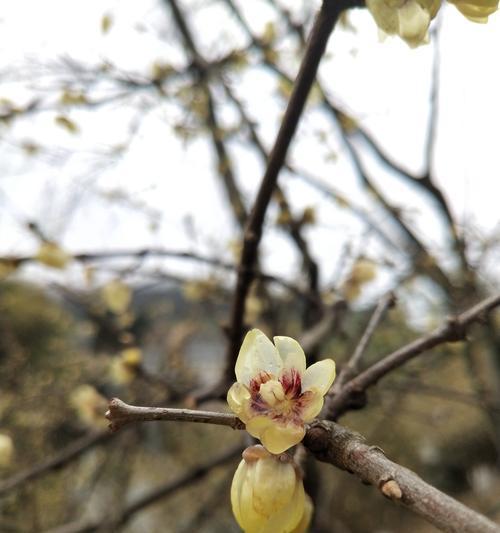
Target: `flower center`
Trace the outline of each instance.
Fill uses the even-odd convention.
[[[263,399],[269,406],[274,407],[285,400],[285,393],[282,384],[278,381],[274,380],[270,380],[261,385],[259,390],[260,394]]]

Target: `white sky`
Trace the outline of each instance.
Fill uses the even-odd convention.
[[[171,130],[179,115],[178,107],[147,94],[135,98],[135,106],[116,104],[90,111],[82,109],[67,110],[67,115],[78,124],[80,132],[73,136],[54,124],[54,112],[39,113],[19,120],[10,127],[0,126],[1,175],[0,180],[0,254],[34,253],[38,244],[21,223],[28,218],[38,220],[46,233],[72,251],[158,246],[223,253],[235,233],[222,189],[213,172],[214,162],[211,146],[200,138],[184,147]],[[0,96],[21,105],[43,90],[44,98],[54,99],[55,76],[45,75],[66,57],[94,66],[106,59],[126,71],[147,75],[156,61],[182,65],[178,36],[160,0],[130,1],[10,0],[0,5]],[[471,24],[450,6],[443,13],[439,40],[441,61],[438,135],[435,165],[437,181],[446,192],[458,221],[486,236],[491,235],[499,222],[500,56],[500,15],[492,16],[488,25]],[[337,30],[330,42],[328,58],[321,67],[321,79],[332,97],[351,111],[394,157],[412,171],[421,170],[429,98],[432,46],[412,50],[395,38],[381,43],[375,25],[367,12],[361,9],[350,16],[358,32]],[[362,239],[363,225],[300,181],[283,174],[281,180],[297,213],[310,204],[317,208],[319,227],[309,231],[314,254],[320,259],[326,281],[332,276],[345,243],[366,248],[369,255],[393,258],[372,240],[367,243]],[[328,120],[311,104],[290,154],[294,164],[320,177],[371,210],[371,203],[356,181]],[[276,81],[259,67],[232,79],[235,91],[247,102],[247,110],[259,125],[259,131],[270,147],[277,130],[284,103],[276,96]],[[379,169],[373,174],[392,200],[408,210],[421,235],[446,259],[446,246],[439,223],[419,197],[400,180]],[[229,20],[220,6],[209,2],[196,19],[197,39],[211,57],[224,54],[229,43],[245,43],[234,21]],[[292,275],[298,265],[295,250],[273,229],[263,242],[269,270]],[[232,147],[241,187],[251,202],[262,173],[260,161],[241,145]],[[264,1],[241,2],[256,34],[262,32],[272,12]],[[151,217],[119,202],[109,202],[103,195],[120,188],[135,204],[148,205],[148,212],[162,215],[157,230],[151,231]],[[129,123],[140,116],[138,129],[128,150],[118,159],[105,155],[128,138]],[[46,147],[38,157],[27,157],[17,146],[29,139]],[[109,33],[103,35],[100,28],[103,14],[108,12],[114,20]],[[195,240],[186,229],[186,217],[191,219],[198,235]],[[317,133],[327,131],[329,149],[319,143]],[[288,41],[281,48],[284,58],[293,56]],[[282,1],[299,12],[304,2]],[[73,271],[57,278],[77,281],[78,275]],[[235,115],[226,109],[223,117],[230,125]],[[29,266],[27,274],[40,275],[40,271]],[[325,156],[334,151],[337,158],[335,162]],[[203,3],[184,0],[183,6]],[[497,274],[496,262],[489,267]]]

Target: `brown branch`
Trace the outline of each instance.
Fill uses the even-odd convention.
[[[395,369],[400,367],[413,358],[445,342],[454,342],[466,339],[467,328],[475,322],[482,321],[489,312],[500,305],[500,293],[481,302],[458,316],[449,318],[445,324],[427,335],[421,337],[402,347],[378,361],[356,377],[345,384],[339,394],[329,399],[328,404],[325,409],[326,417],[330,419],[336,419],[349,408],[349,402],[364,393],[366,389],[374,385],[383,377]]]
[[[206,100],[206,114],[205,121],[210,133],[212,144],[218,160],[218,173],[221,177],[235,218],[242,229],[248,216],[232,167],[229,154],[221,135],[222,131],[217,116],[215,102],[208,82],[210,67],[201,54],[195,42],[195,38],[187,20],[177,0],[163,0],[170,6],[177,28],[180,33],[192,62],[192,67],[196,76],[196,82],[203,90]]]
[[[366,444],[361,436],[333,422],[315,422],[307,432],[304,443],[316,458],[354,474],[364,482],[377,487],[384,496],[416,513],[441,530],[452,533],[500,533],[500,527],[484,516],[472,510],[428,484],[410,470],[388,459],[380,448]]]
[[[321,58],[325,50],[329,36],[341,12],[346,8],[352,6],[352,2],[329,1],[325,0],[316,19],[309,38],[306,49],[281,126],[270,154],[267,168],[262,181],[244,233],[243,247],[235,295],[232,305],[230,326],[228,334],[229,339],[226,357],[225,382],[229,382],[233,379],[234,365],[244,331],[244,311],[246,298],[253,279],[252,269],[256,261],[258,248],[262,234],[262,229],[265,216],[271,197],[276,185],[279,173],[284,164],[287,153],[301,116],[310,90],[314,82]]]
[[[14,475],[10,478],[1,481],[0,486],[0,496],[1,496],[29,481],[36,479],[41,476],[61,468],[95,446],[110,440],[114,435],[105,430],[88,434],[70,444],[55,455],[29,468]]]
[[[325,310],[324,315],[321,320],[301,334],[299,338],[299,343],[302,347],[305,353],[309,354],[312,351],[316,350],[320,343],[337,329],[348,307],[345,300],[339,300]]]
[[[144,259],[148,257],[159,257],[177,259],[181,259],[201,263],[228,271],[236,271],[238,266],[233,263],[212,257],[206,256],[196,252],[151,247],[137,250],[131,249],[122,249],[107,251],[95,251],[68,253],[74,260],[83,262],[102,261],[125,258],[134,259]],[[277,276],[262,271],[258,269],[254,269],[253,274],[256,278],[279,285],[303,299],[309,300],[313,303],[318,304],[316,297],[307,291]],[[0,263],[4,262],[17,267],[24,263],[39,261],[36,256],[4,256],[0,258]],[[173,281],[181,283],[189,280],[155,271],[146,275],[153,276],[160,276]]]
[[[390,292],[380,300],[375,309],[360,340],[348,362],[343,367],[336,379],[333,388],[334,393],[339,392],[344,384],[358,373],[361,360],[367,346],[380,322],[386,314],[387,310],[394,306],[396,299],[394,294]]]
[[[443,531],[458,533],[500,533],[500,528],[483,516],[475,512],[426,483],[413,472],[387,459],[380,447],[367,445],[361,436],[336,423],[325,421],[316,421],[309,426],[303,443],[318,460],[330,463],[339,468],[355,474],[364,482],[376,486],[386,497],[418,514]],[[178,415],[182,410],[150,408],[129,406],[116,399],[110,403],[118,402],[120,414],[117,419],[120,428],[122,417],[131,417],[124,423],[147,420],[168,420],[187,421],[225,425],[238,429],[244,429],[244,424],[233,414],[198,411],[187,411],[190,416]],[[136,503],[128,506],[116,523],[121,524],[139,509],[152,502],[153,497],[147,494]],[[95,531],[95,529],[59,529],[50,533],[73,533],[85,531]],[[157,495],[157,491],[153,491],[149,494]]]
[[[165,498],[190,485],[204,478],[215,468],[223,465],[238,457],[241,451],[241,446],[239,445],[231,448],[205,463],[201,465],[193,467],[176,479],[170,480],[163,484],[140,496],[127,505],[117,516],[106,516],[99,520],[73,522],[50,530],[45,533],[91,533],[99,531],[113,531],[118,527],[125,525],[136,513],[155,503],[160,499]]]
[[[186,409],[151,407],[142,407],[129,405],[117,398],[113,398],[109,404],[109,408],[105,416],[110,422],[109,426],[112,431],[116,431],[125,425],[133,422],[152,421],[176,421],[202,423],[228,426],[234,429],[243,429],[245,426],[238,418],[231,414],[226,413],[192,410]]]

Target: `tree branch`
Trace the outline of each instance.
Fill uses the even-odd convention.
[[[457,316],[449,318],[445,324],[427,335],[421,337],[381,359],[356,377],[345,384],[337,396],[330,398],[325,409],[326,417],[330,419],[336,419],[349,408],[349,402],[355,397],[364,393],[366,389],[375,384],[383,377],[394,369],[398,368],[413,358],[426,351],[446,342],[455,342],[465,339],[467,328],[475,322],[482,321],[489,312],[500,305],[500,293],[484,300],[472,308]]]
[[[351,357],[341,370],[334,383],[333,389],[334,393],[340,391],[342,387],[348,380],[353,378],[358,372],[360,362],[363,355],[369,342],[380,322],[383,318],[388,309],[394,306],[396,299],[394,294],[390,292],[381,299],[377,305],[360,340],[355,349]]]
[[[177,478],[170,480],[146,493],[132,501],[117,515],[106,516],[99,520],[73,522],[50,530],[45,533],[91,533],[101,531],[114,531],[117,527],[125,525],[136,513],[164,498],[173,494],[177,491],[188,486],[193,483],[202,479],[216,467],[221,466],[238,457],[241,451],[241,445],[233,447],[201,465],[193,467]]]
[[[452,533],[500,533],[500,527],[484,516],[472,510],[428,484],[410,470],[388,459],[380,448],[366,444],[361,436],[333,422],[315,422],[307,432],[304,443],[317,459],[332,464],[357,476],[362,482],[370,484],[378,488],[384,496],[416,513],[441,530]]]
[[[95,446],[110,440],[114,436],[107,431],[98,431],[86,435],[70,444],[55,455],[27,469],[16,474],[0,483],[0,496],[1,496],[18,487],[26,482],[33,480],[47,473],[61,468],[68,463]]]
[[[245,426],[238,418],[231,414],[225,413],[172,408],[146,407],[142,407],[129,405],[117,398],[113,398],[109,404],[109,408],[105,415],[110,422],[109,426],[112,431],[116,431],[125,425],[133,422],[152,421],[174,421],[191,422],[211,424],[228,426],[234,429],[244,429]]]
[[[343,10],[359,3],[352,1],[325,0],[316,19],[309,38],[306,49],[280,129],[269,157],[268,165],[245,229],[242,252],[235,295],[232,305],[228,347],[226,359],[225,379],[228,383],[233,379],[235,362],[244,330],[244,311],[246,298],[253,279],[252,270],[256,260],[258,247],[260,242],[265,215],[280,172],[284,164],[287,153],[301,116],[310,90],[314,82],[321,58],[325,50],[329,36],[338,18]]]

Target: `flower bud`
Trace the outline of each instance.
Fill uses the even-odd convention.
[[[268,452],[264,447],[257,445],[246,449],[243,453],[243,459],[240,463],[234,476],[231,489],[231,500],[233,512],[240,527],[247,533],[291,533],[295,531],[305,531],[297,528],[302,527],[303,517],[307,528],[307,515],[304,519],[306,501],[301,475],[298,467],[288,454],[274,455]]]

